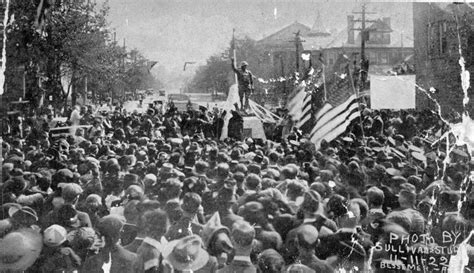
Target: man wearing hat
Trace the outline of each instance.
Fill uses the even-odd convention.
[[[255,239],[258,244],[254,247],[254,251],[259,249],[262,250],[270,248],[277,249],[281,249],[282,243],[282,239],[280,234],[276,232],[272,224],[268,220],[268,216],[264,206],[261,202],[253,201],[247,203],[239,209],[239,214],[247,221],[256,229],[256,235]]]
[[[311,225],[315,227],[318,232],[331,233],[336,231],[337,229],[335,222],[327,218],[319,213],[320,209],[321,195],[320,197],[319,193],[313,190],[309,190],[304,194],[304,198],[300,208],[304,215],[303,221],[296,224],[294,229],[290,230],[286,238],[284,250],[285,250],[285,259],[288,263],[292,263],[295,261],[297,250],[295,242],[297,239],[296,235],[299,228],[304,225]]]
[[[172,266],[173,272],[188,272],[199,273],[216,272],[217,266],[218,266],[216,258],[212,257],[203,247],[202,239],[196,235],[191,235],[169,243],[167,247],[164,251],[166,263]]]
[[[273,249],[267,249],[260,253],[258,257],[257,265],[261,272],[284,272],[283,270],[285,266],[285,263],[280,253]]]
[[[249,97],[253,91],[254,87],[253,86],[253,77],[252,73],[248,70],[247,71],[248,64],[245,60],[241,64],[241,68],[240,70],[236,68],[235,61],[233,58],[231,58],[232,66],[233,71],[237,74],[239,95],[241,107],[242,109],[246,109],[249,105]],[[244,95],[245,97],[245,107],[244,104]]]
[[[81,272],[100,272],[100,267],[106,272],[115,272],[119,273],[137,272],[138,267],[137,263],[138,259],[137,254],[131,252],[125,249],[119,242],[121,230],[122,230],[125,223],[125,220],[115,215],[109,215],[102,218],[98,226],[98,231],[105,239],[105,247],[96,255],[87,257],[83,264]]]
[[[2,206],[2,209],[8,209],[8,216],[11,217],[1,220],[0,221],[0,238],[12,231],[24,228],[29,228],[37,224],[38,218],[36,212],[32,208],[15,203],[7,203]]]
[[[316,249],[316,255],[320,258],[325,259],[332,256],[337,255],[339,259],[338,266],[342,266],[346,268],[355,266],[362,268],[367,254],[373,244],[362,231],[358,228],[360,216],[360,204],[353,202],[348,203],[344,213],[341,210],[342,215],[338,216],[337,221],[339,225],[339,229],[335,233],[320,238],[320,243]]]
[[[314,225],[320,232],[322,227],[324,227],[332,231],[336,231],[337,227],[335,222],[330,219],[326,218],[320,211],[321,201],[321,197],[318,192],[313,190],[309,190],[304,194],[304,198],[300,208],[304,212],[304,217],[303,224],[312,223],[310,224]]]
[[[252,263],[250,259],[250,254],[252,250],[252,244],[255,238],[255,230],[248,222],[244,221],[238,221],[233,224],[231,235],[232,242],[235,250],[235,255],[232,262],[228,265],[218,270],[217,272],[222,273],[256,273],[257,271],[256,267]]]
[[[203,228],[201,224],[198,223],[197,218],[197,214],[201,206],[201,197],[197,193],[189,192],[184,195],[181,207],[183,214],[181,218],[174,224],[170,228],[165,236],[168,241],[179,239],[188,235],[200,234]]]
[[[218,192],[217,199],[217,210],[219,214],[222,224],[228,228],[231,229],[234,223],[238,221],[244,219],[240,216],[235,214],[232,209],[233,206],[237,201],[233,188],[224,187]]]
[[[65,206],[71,206],[74,210],[77,217],[77,222],[80,223],[79,226],[83,226],[92,227],[92,224],[88,213],[81,211],[76,209],[76,205],[78,201],[79,197],[83,191],[79,185],[75,183],[61,183],[58,185],[61,189],[61,196],[64,202],[58,207],[51,211],[44,217],[43,222],[43,227],[49,226],[53,224],[58,223],[59,219],[62,218],[60,214],[60,209]]]
[[[237,111],[233,110],[231,110],[232,117],[230,119],[228,125],[228,138],[230,138],[241,141],[243,138],[243,132],[244,122],[242,116]]]
[[[67,246],[68,245],[67,236],[67,232],[65,228],[59,225],[53,225],[44,230],[43,235],[43,240],[45,247],[42,252],[41,256],[44,260],[39,262],[42,272],[56,272],[64,270],[67,271],[72,271],[78,267],[81,263],[81,259],[75,252],[72,248]]]
[[[296,259],[299,263],[304,265],[318,272],[329,273],[334,271],[326,262],[321,260],[316,256],[315,252],[315,248],[318,242],[318,230],[314,226],[310,225],[301,225],[296,231],[296,244],[298,251],[298,255]]]
[[[142,241],[136,252],[139,258],[139,262],[142,270],[145,272],[163,272],[163,265],[161,262],[164,248],[167,242],[164,238],[164,234],[166,233],[169,224],[166,212],[160,209],[154,210],[146,211],[142,217],[143,229],[145,236]],[[124,248],[128,249],[130,248],[126,247]]]
[[[363,230],[370,234],[373,242],[377,242],[379,237],[382,232],[382,221],[385,217],[385,214],[382,208],[384,201],[384,192],[380,189],[374,186],[367,190],[367,201],[369,208],[367,215],[367,217],[363,219],[361,223]]]

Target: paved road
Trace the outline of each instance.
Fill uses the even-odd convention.
[[[129,112],[134,112],[135,110],[139,113],[145,113],[148,108],[148,104],[151,103],[156,100],[163,100],[163,97],[153,96],[148,96],[150,97],[146,97],[143,101],[143,106],[141,109],[139,106],[139,102],[138,100],[126,101],[124,104],[124,109],[126,109],[128,113]],[[214,106],[221,107],[225,104],[225,102],[219,101],[214,102],[210,101],[197,101],[193,100],[192,102],[198,105],[201,105],[207,107],[208,105],[211,110]]]

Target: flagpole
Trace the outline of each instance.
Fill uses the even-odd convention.
[[[325,70],[325,61],[321,52],[319,56],[319,61],[321,62],[322,68],[322,72],[323,84],[324,100],[326,103],[327,99],[327,89],[326,85]]]
[[[236,56],[235,39],[235,28],[233,28],[232,45],[232,51],[233,51],[232,53],[234,61],[234,63],[235,65],[237,61],[236,60]],[[238,74],[234,73],[234,76],[235,84],[239,83],[238,82],[237,75]]]
[[[359,108],[359,112],[361,112],[361,110],[359,98],[359,93],[357,89],[355,88],[354,84],[353,79],[350,68],[349,63],[347,65],[347,72],[350,79],[351,86],[353,90],[355,95],[356,95],[358,107]],[[360,113],[360,117],[359,121],[363,138],[365,138],[365,135],[362,120],[362,113]]]
[[[324,95],[324,101],[327,101],[327,92],[326,85],[325,70],[325,65],[326,64],[322,63],[322,75],[323,79]]]

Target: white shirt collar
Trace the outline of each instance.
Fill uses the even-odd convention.
[[[251,260],[249,256],[243,256],[238,255],[234,256],[233,260],[236,261],[240,261],[247,262],[251,263]]]
[[[157,240],[150,237],[146,237],[143,241],[143,242],[148,244],[154,247],[161,252],[162,252],[164,246],[167,242],[165,238],[163,237],[161,238],[161,242],[157,241]]]
[[[347,228],[343,227],[344,228],[340,228],[339,230],[336,231],[338,232],[346,232],[353,233],[357,233],[357,232],[356,228]]]
[[[383,212],[382,208],[373,208],[369,210],[369,214],[371,212],[372,213],[379,212],[383,213]]]

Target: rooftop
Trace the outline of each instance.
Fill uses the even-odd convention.
[[[286,45],[294,47],[291,41],[295,39],[295,34],[299,32],[302,37],[306,37],[311,30],[311,28],[299,22],[295,21],[295,22],[268,36],[256,42],[261,45],[282,45],[282,46]]]

